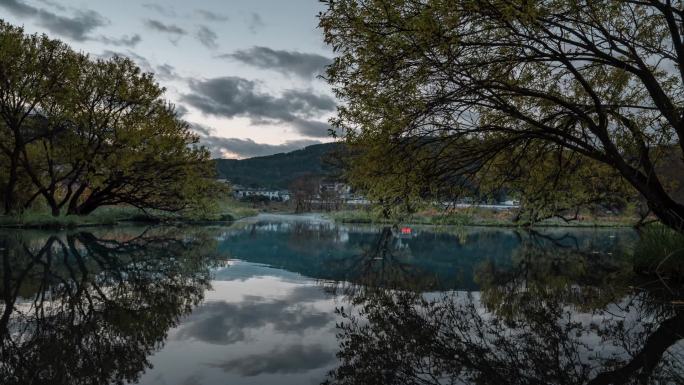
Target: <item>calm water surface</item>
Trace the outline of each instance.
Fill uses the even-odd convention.
[[[225,227],[139,227],[52,232],[26,231],[0,231],[1,278],[0,331],[0,384],[319,384],[325,382],[337,384],[684,384],[684,311],[680,289],[636,278],[627,254],[638,238],[632,230],[556,229],[538,233],[488,228],[403,229],[335,224],[313,217],[260,216]]]

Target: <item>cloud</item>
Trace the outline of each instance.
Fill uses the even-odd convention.
[[[146,58],[130,50],[126,50],[125,52],[110,50],[104,50],[101,54],[97,55],[100,58],[105,59],[109,59],[116,56],[122,57],[126,57],[134,61],[140,68],[142,72],[151,73],[159,80],[163,80],[167,81],[172,80],[183,80],[184,78],[176,72],[176,68],[169,64],[154,65]],[[183,107],[183,111],[187,112],[187,108]],[[177,109],[181,109],[180,105]]]
[[[198,41],[206,47],[210,49],[216,49],[218,46],[217,42],[218,36],[215,32],[206,26],[198,26],[198,29],[195,35]]]
[[[328,137],[330,126],[326,123],[310,119],[320,117],[335,110],[336,106],[335,100],[329,96],[315,93],[311,90],[286,90],[280,97],[260,92],[257,88],[257,83],[243,78],[235,77],[222,77],[200,81],[194,80],[189,83],[191,93],[181,96],[182,101],[206,114],[225,118],[244,117],[251,118],[253,124],[287,124],[293,127],[300,133],[309,137]]]
[[[308,120],[297,118],[290,122],[297,130],[301,134],[308,137],[326,137],[330,136],[332,128],[328,123],[312,120]]]
[[[215,130],[213,128],[200,124],[195,124],[192,124],[192,129],[201,136],[208,137],[213,135]],[[183,114],[187,114],[187,108],[186,110],[183,106],[184,110]]]
[[[178,80],[183,78],[176,72],[175,67],[167,63],[163,64],[155,67],[154,72],[156,77],[162,80]]]
[[[313,345],[307,346],[299,344],[295,344],[287,347],[277,347],[269,352],[262,354],[253,354],[216,364],[210,365],[228,372],[235,372],[244,377],[251,377],[263,374],[284,374],[299,373],[323,367],[336,360],[333,352],[326,350],[320,345]]]
[[[175,105],[175,107],[176,113],[179,118],[181,118],[188,114],[189,112],[189,111],[185,106],[181,105]]]
[[[134,47],[142,40],[140,34],[135,34],[131,36],[125,35],[119,38],[112,38],[104,36],[101,36],[98,40],[101,42],[109,45],[118,46]]]
[[[20,0],[4,0],[0,2],[0,6],[16,16],[20,18],[30,18],[35,19],[37,24],[58,35],[72,39],[76,41],[83,41],[91,39],[89,35],[94,29],[109,24],[108,20],[98,13],[91,10],[76,10],[72,16],[61,16],[47,10],[32,6]]]
[[[214,22],[224,22],[229,20],[228,16],[215,12],[202,9],[198,9],[194,11],[198,15],[203,18],[207,21]]]
[[[200,136],[200,143],[210,151],[212,158],[237,158],[241,159],[271,155],[281,153],[285,153],[301,149],[312,145],[321,144],[322,142],[317,140],[309,139],[289,140],[277,145],[262,143],[258,143],[251,139],[232,138],[216,136],[214,128],[204,125],[195,123],[191,123],[192,130]],[[187,115],[187,110],[181,105],[177,107],[179,116]]]
[[[172,24],[165,24],[157,20],[151,19],[146,19],[145,24],[148,28],[156,31],[162,33],[167,34],[172,36],[170,39],[172,43],[176,44],[181,37],[187,34],[187,31],[180,27],[176,25]]]
[[[159,4],[151,3],[146,3],[141,6],[143,7],[152,10],[164,16],[169,17],[176,17],[176,13],[172,6],[163,6]]]
[[[126,53],[122,52],[109,50],[104,50],[99,56],[100,58],[105,59],[109,59],[116,56],[121,57],[127,57],[134,61],[140,68],[144,72],[152,73],[156,72],[154,68],[150,62],[144,57],[128,49]]]
[[[191,338],[208,343],[220,345],[226,345],[248,340],[250,332],[268,326],[279,332],[302,334],[311,329],[319,329],[327,327],[333,323],[335,318],[331,313],[321,312],[306,303],[321,299],[313,296],[310,301],[297,296],[298,302],[286,298],[274,301],[255,296],[249,296],[239,303],[219,302],[210,302],[200,306],[190,315],[178,332],[178,339],[184,339]]]
[[[259,14],[252,11],[249,15],[247,20],[248,28],[253,34],[257,33],[259,29],[260,29],[266,26]]]
[[[66,11],[67,9],[66,7],[60,4],[55,1],[49,0],[38,0],[38,2],[45,4],[51,7],[60,11]]]
[[[205,126],[193,124],[193,130],[200,135],[200,144],[204,145],[211,153],[213,158],[221,158],[230,157],[247,158],[270,155],[289,152],[301,149],[308,146],[323,143],[317,140],[305,139],[286,141],[278,145],[259,143],[249,139],[230,138],[215,136],[213,130]]]
[[[276,50],[266,47],[257,46],[244,50],[238,50],[231,53],[218,56],[218,57],[236,60],[249,65],[259,68],[277,71],[287,75],[295,75],[306,79],[315,77],[324,73],[326,67],[331,63],[331,59],[321,55],[309,53],[303,53],[295,51]]]

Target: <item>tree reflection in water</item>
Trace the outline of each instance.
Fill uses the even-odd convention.
[[[184,235],[173,229],[156,229],[137,234],[118,232],[101,237],[85,232],[44,235],[26,232],[1,233],[0,237],[2,314],[0,320],[0,376],[3,384],[96,384],[119,383],[136,380],[149,365],[147,356],[162,345],[168,330],[201,299],[209,284],[210,259],[206,254],[215,249],[210,240]]]
[[[566,246],[550,248],[547,241],[541,247],[538,236],[530,235],[514,256],[514,268],[499,270],[492,263],[483,263],[475,274],[481,288],[479,292],[452,291],[438,294],[407,287],[394,275],[395,287],[372,284],[377,269],[370,269],[369,278],[358,285],[336,286],[349,296],[344,306],[337,307],[337,312],[343,319],[338,328],[340,366],[330,373],[328,384],[684,384],[684,309],[681,305],[682,289],[640,286],[626,258],[583,252]],[[371,260],[384,259],[402,250],[393,249],[387,232],[382,232],[376,246],[382,250],[359,257]]]

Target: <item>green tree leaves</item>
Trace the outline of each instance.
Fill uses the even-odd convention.
[[[378,0],[326,0],[327,10],[319,16],[326,40],[338,55],[326,74],[342,104],[333,123],[344,131],[346,141],[359,156],[350,169],[350,178],[373,198],[394,207],[419,198],[436,197],[445,190],[472,195],[475,187],[486,195],[488,187],[504,188],[526,194],[526,208],[551,213],[618,193],[628,200],[639,194],[662,221],[677,230],[684,230],[684,198],[673,193],[665,159],[683,156],[684,116],[684,74],[680,65],[684,60],[684,46],[680,28],[684,20],[682,3],[620,1],[525,1],[509,0],[477,1],[462,0],[400,1]],[[606,180],[600,189],[597,183],[584,183],[587,176]],[[561,178],[565,187],[547,181]],[[585,173],[573,172],[580,163]]]
[[[177,117],[174,107],[163,99],[164,89],[159,86],[151,74],[142,72],[129,58],[94,59],[75,52],[59,41],[49,40],[46,36],[24,35],[22,29],[0,23],[0,114],[3,133],[0,145],[3,161],[0,165],[5,212],[20,211],[42,197],[55,216],[61,213],[84,215],[104,205],[128,204],[144,209],[179,211],[194,205],[203,205],[220,190],[213,180],[214,168],[205,149],[198,145],[198,138],[189,128],[188,124]],[[17,194],[19,186],[26,190]]]

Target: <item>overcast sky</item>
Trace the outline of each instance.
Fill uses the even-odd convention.
[[[13,24],[23,26],[28,33],[40,32],[69,43],[73,48],[98,56],[125,55],[135,60],[145,71],[154,72],[161,84],[167,88],[166,97],[175,103],[187,121],[191,122],[215,156],[242,158],[288,151],[324,141],[329,141],[327,120],[334,112],[336,103],[328,86],[316,77],[330,60],[332,53],[323,43],[316,16],[324,7],[316,0],[117,0],[0,0],[0,17]]]

